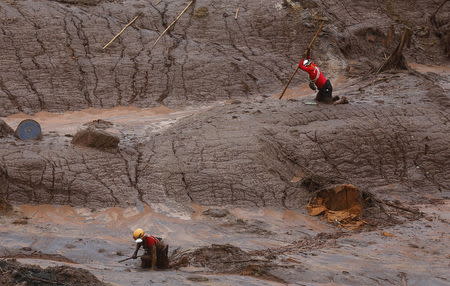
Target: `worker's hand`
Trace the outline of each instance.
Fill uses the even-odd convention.
[[[305,59],[304,58],[300,59],[300,60],[298,64],[298,66],[300,69],[303,65],[303,63]]]
[[[309,86],[314,92],[316,89],[317,89],[315,83],[312,81],[310,81]]]

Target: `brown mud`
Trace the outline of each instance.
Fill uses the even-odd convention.
[[[450,200],[449,146],[450,71],[448,54],[450,1],[316,1],[214,1],[199,0],[152,50],[152,43],[186,4],[179,1],[23,0],[0,2],[0,186],[0,263],[1,285],[103,285],[103,281],[115,285],[384,285],[448,285]],[[282,101],[278,96],[320,20],[325,22],[311,55],[332,82],[335,95],[348,97],[349,104],[332,106],[316,103],[303,72],[297,74]],[[138,227],[163,238],[170,246],[173,268],[165,271],[143,271],[135,260],[117,263],[133,253],[132,231]],[[392,53],[406,27],[413,31],[410,43],[402,51],[409,69],[375,74],[387,56]],[[350,229],[335,213],[343,210],[334,204],[344,194],[356,195],[358,214],[351,218],[364,223]],[[21,120],[29,118],[37,120],[43,128],[42,141],[21,141],[11,135]],[[110,143],[108,150],[93,137],[83,140],[83,146],[75,145],[78,131],[91,128]],[[139,12],[140,18],[104,51],[101,47]],[[338,184],[353,185],[359,192],[337,192],[331,203],[325,196]],[[326,207],[322,216],[310,216],[306,207]]]

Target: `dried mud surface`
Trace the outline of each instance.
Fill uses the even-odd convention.
[[[436,1],[373,1],[298,1],[300,8],[284,4],[280,1],[214,1],[198,0],[176,26],[155,48],[151,49],[154,40],[183,8],[186,3],[178,1],[113,1],[87,0],[43,1],[22,0],[0,2],[0,49],[2,53],[0,60],[0,116],[21,112],[56,111],[75,110],[91,107],[105,108],[122,105],[154,106],[160,104],[180,105],[234,98],[278,91],[307,44],[305,40],[314,32],[317,19],[327,19],[327,25],[315,49],[319,52],[314,55],[331,76],[345,69],[357,74],[374,67],[391,51],[405,26],[415,30],[409,55],[413,61],[431,64],[441,64],[445,59],[444,50],[447,46],[449,5],[444,5],[435,16],[434,23],[430,20],[439,5]],[[101,49],[116,33],[138,13],[143,15],[123,35],[106,50]],[[240,8],[238,18],[235,20],[236,8]],[[206,9],[205,16],[197,16]]]
[[[9,201],[15,203],[52,203],[85,206],[119,206],[167,202],[182,203],[193,202],[206,205],[265,206],[297,208],[305,205],[311,195],[301,182],[312,175],[330,178],[336,183],[350,183],[381,196],[400,197],[407,202],[424,202],[429,194],[448,196],[450,175],[447,171],[450,151],[447,147],[450,133],[446,105],[449,101],[448,93],[439,85],[418,74],[400,73],[394,82],[391,75],[378,77],[361,84],[365,90],[355,87],[347,93],[353,102],[347,105],[333,106],[320,105],[314,106],[305,105],[306,99],[284,101],[263,97],[252,100],[225,103],[182,119],[156,131],[154,126],[139,126],[147,136],[141,137],[132,134],[132,129],[116,127],[120,135],[119,149],[113,152],[105,152],[91,148],[83,148],[72,145],[69,137],[56,133],[49,133],[41,142],[20,142],[11,137],[3,139],[0,154],[0,193]],[[395,94],[385,94],[395,86],[403,87]],[[298,182],[291,182],[295,176]]]

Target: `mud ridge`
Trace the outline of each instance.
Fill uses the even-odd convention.
[[[1,285],[10,286],[21,284],[23,283],[27,285],[49,285],[74,286],[83,285],[102,286],[106,284],[98,280],[94,275],[83,269],[64,266],[51,267],[44,269],[38,266],[21,264],[14,260],[9,259],[7,260],[0,260],[0,270],[2,274],[0,278]]]

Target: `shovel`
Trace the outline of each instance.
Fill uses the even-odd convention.
[[[120,263],[133,259],[133,257],[130,257],[126,258],[122,260],[118,261],[118,263]],[[141,255],[140,255],[135,258],[141,257],[143,256]]]

